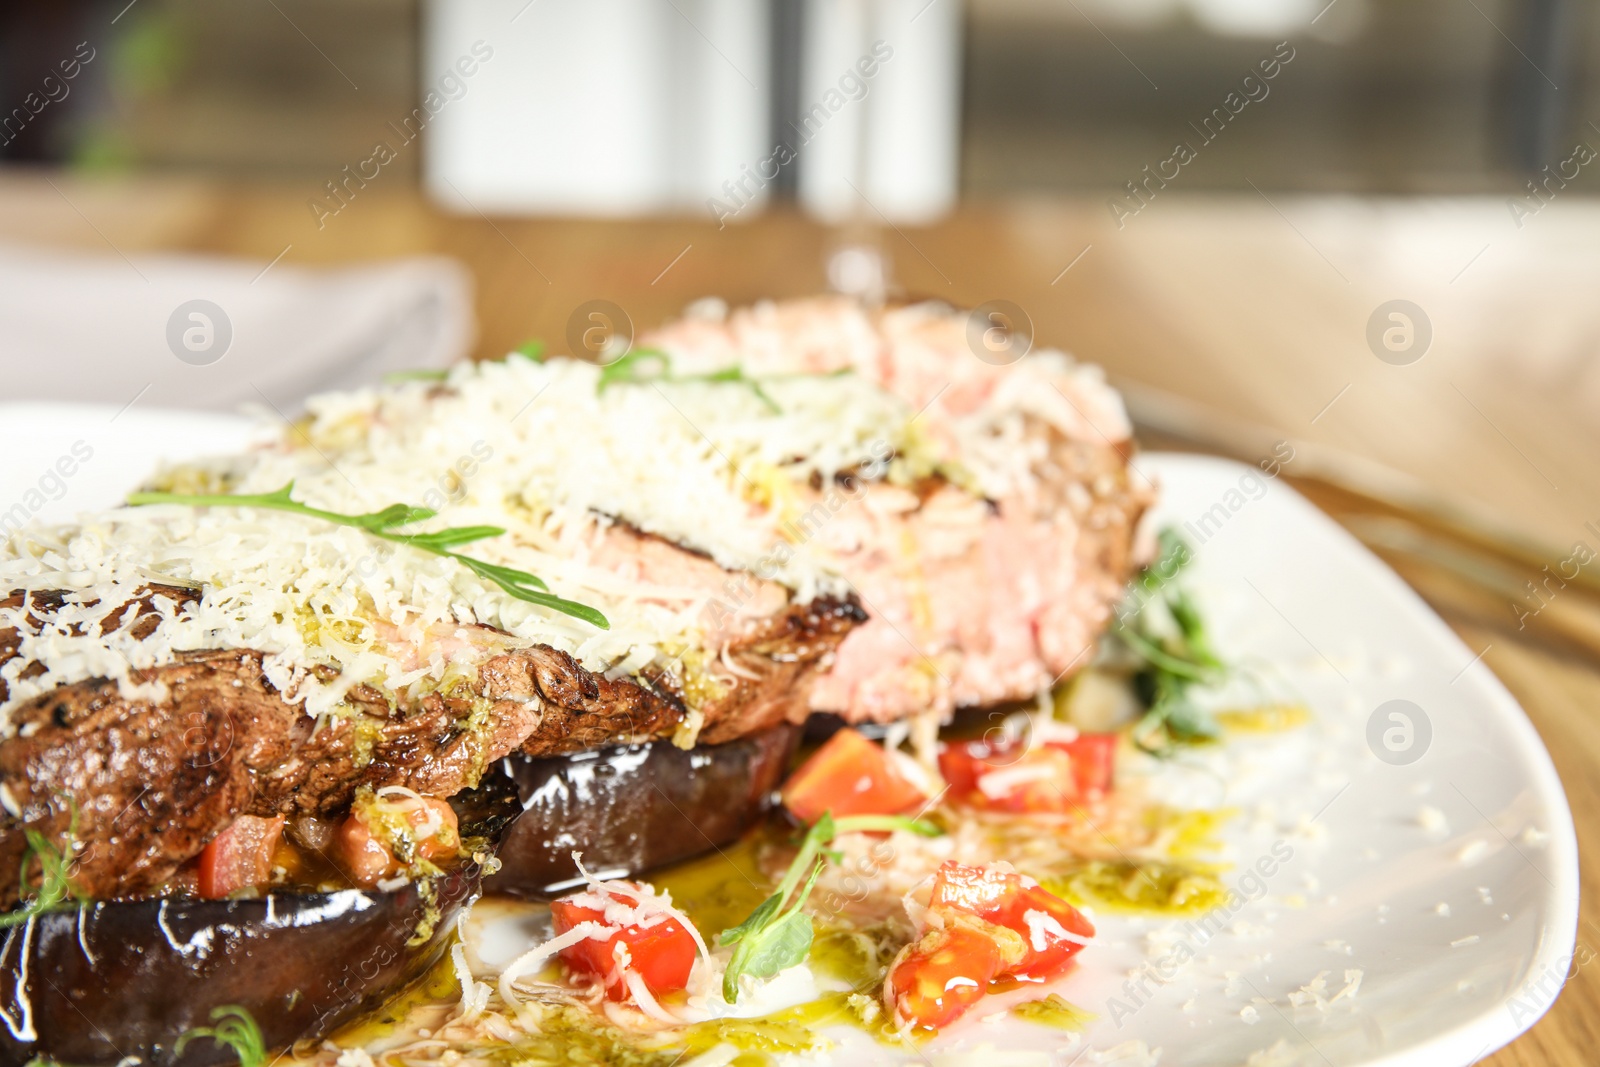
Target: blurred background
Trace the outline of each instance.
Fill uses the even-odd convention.
[[[1293,76],[1271,86],[1276,102],[1230,136],[1227,153],[1184,179],[1188,191],[1242,189],[1247,179],[1269,190],[1376,193],[1517,193],[1531,174],[1563,157],[1573,141],[1597,137],[1588,120],[1600,113],[1592,71],[1600,46],[1592,5],[1560,0],[987,0],[886,3],[790,0],[621,0],[585,6],[557,0],[423,4],[409,0],[96,0],[47,4],[4,3],[0,99],[16,106],[82,40],[97,52],[64,98],[31,117],[25,137],[8,125],[0,160],[68,164],[100,173],[150,169],[322,182],[421,103],[421,90],[453,61],[447,39],[473,27],[534,92],[521,101],[549,115],[564,108],[581,124],[582,81],[637,84],[633,101],[586,100],[614,125],[550,153],[627,152],[617,117],[631,103],[642,113],[677,105],[664,90],[721,65],[730,81],[723,96],[747,98],[704,118],[755,126],[757,151],[800,112],[805,51],[819,64],[853,23],[881,22],[885,39],[902,23],[927,29],[947,52],[920,102],[948,123],[955,189],[964,198],[1103,191],[1120,187],[1204,115],[1281,39],[1294,42]],[[422,183],[422,154],[397,158],[389,181]],[[1600,177],[1584,172],[1579,187],[1600,188]]]
[[[114,470],[129,407],[239,410],[291,421],[309,393],[467,357],[495,358],[533,337],[579,356],[613,351],[707,295],[738,304],[840,290],[870,301],[928,298],[994,311],[1021,346],[1057,346],[1102,366],[1124,392],[1145,446],[1217,451],[1291,482],[1393,565],[1513,689],[1548,740],[1583,828],[1600,798],[1600,310],[1600,17],[1576,0],[214,0],[0,0],[0,448],[93,437],[100,485],[124,485],[140,472]],[[1590,1063],[1600,970],[1589,968],[1530,1035],[1486,1063]],[[94,506],[87,476],[38,506],[38,472],[13,463],[0,479],[0,513]]]

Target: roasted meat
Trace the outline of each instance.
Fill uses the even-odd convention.
[[[436,799],[457,793],[505,755],[536,759],[663,738],[685,748],[749,738],[819,710],[876,722],[1034,696],[1086,662],[1136,562],[1134,530],[1154,490],[1137,472],[1126,414],[1098,371],[1049,352],[1002,365],[974,346],[970,317],[935,304],[877,310],[828,299],[697,312],[641,341],[652,346],[611,367],[521,357],[455,369],[444,379],[313,398],[306,422],[270,447],[158,473],[140,505],[16,536],[0,560],[0,589],[31,589],[0,603],[0,681],[11,727],[0,744],[0,874],[22,865],[28,829],[75,842],[74,886],[95,898],[156,893],[239,816],[334,815],[363,787],[404,786]],[[0,906],[17,900],[16,880],[0,877]]]
[[[100,680],[63,686],[12,708],[13,734],[0,742],[0,870],[17,870],[27,847],[24,826],[59,842],[74,822],[74,885],[95,899],[133,895],[157,890],[239,815],[331,814],[347,807],[360,786],[402,785],[431,796],[448,796],[475,784],[489,764],[514,750],[541,757],[675,735],[688,711],[676,677],[610,679],[585,669],[567,653],[536,645],[495,655],[479,666],[476,682],[402,707],[368,685],[347,692],[347,712],[316,719],[282,696],[265,676],[260,652],[222,650],[183,654],[180,662],[135,673],[135,683],[160,682],[160,697],[128,697],[115,682]],[[808,676],[862,615],[854,603],[820,601],[786,607],[726,646],[722,654],[739,667],[698,708],[706,741],[729,739],[804,716]],[[17,902],[18,883],[2,879],[0,908]],[[47,616],[59,597],[41,597],[35,611]],[[17,635],[0,631],[0,648],[16,647]],[[187,593],[161,590],[146,596],[185,599]]]
[[[850,373],[871,379],[916,409],[917,437],[981,453],[1011,476],[976,485],[958,467],[898,456],[904,477],[865,484],[816,486],[797,492],[789,529],[845,577],[871,618],[847,637],[811,691],[810,706],[855,721],[889,721],[925,710],[946,716],[954,708],[1029,698],[1086,664],[1136,566],[1135,531],[1155,488],[1137,472],[1130,424],[1118,397],[1094,368],[1071,362],[1058,353],[1036,353],[1011,363],[978,354],[969,315],[932,303],[871,312],[843,298],[820,298],[695,314],[640,339],[669,353],[680,373],[736,365],[752,375]]]

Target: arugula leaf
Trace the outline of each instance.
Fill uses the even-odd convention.
[[[719,938],[720,944],[736,946],[724,975],[723,996],[730,1003],[736,1002],[738,995],[738,978],[745,973],[758,977],[768,977],[787,967],[802,962],[809,953],[811,938],[811,919],[800,910],[813,887],[825,861],[818,854],[824,844],[834,836],[835,826],[831,814],[825,812],[807,832],[794,860],[774,893],[757,907],[751,916],[737,926],[723,931]],[[799,881],[809,871],[810,875],[805,886],[787,909],[783,906],[797,890]],[[806,932],[803,948],[795,955],[795,946],[801,944],[797,929],[803,925]]]
[[[1167,595],[1167,607],[1178,627],[1194,661],[1219,671],[1225,669],[1222,662],[1213,651],[1205,625],[1198,608],[1186,590],[1181,588],[1175,588]]]
[[[1186,699],[1171,702],[1165,707],[1163,723],[1168,731],[1181,739],[1188,740],[1197,738],[1214,739],[1220,736],[1221,731],[1212,715]]]
[[[501,536],[507,532],[504,528],[484,525],[452,528],[432,533],[407,535],[405,543],[418,547],[435,548],[446,548],[479,540]]]
[[[192,1028],[179,1036],[173,1047],[174,1056],[181,1057],[189,1042],[196,1038],[208,1038],[217,1044],[227,1046],[233,1050],[241,1067],[263,1067],[267,1060],[265,1044],[260,1028],[247,1009],[239,1005],[225,1005],[213,1009],[210,1014],[215,1026]]]
[[[437,514],[433,509],[402,504],[395,504],[379,511],[351,517],[352,524],[374,531],[388,529],[392,527],[406,525],[432,518]],[[288,505],[296,503],[287,495],[293,486],[292,482],[277,493],[266,495],[276,502]]]
[[[1170,653],[1154,640],[1131,626],[1121,626],[1117,632],[1119,638],[1152,667],[1164,673],[1191,681],[1202,682],[1210,680],[1214,672],[1205,664],[1193,661],[1180,654]]]
[[[1199,608],[1189,593],[1175,581],[1194,556],[1191,548],[1173,528],[1165,528],[1158,534],[1158,558],[1135,580],[1133,593],[1118,615],[1112,632],[1141,664],[1134,676],[1134,687],[1148,709],[1132,730],[1135,743],[1152,754],[1168,755],[1176,744],[1216,739],[1221,733],[1212,715],[1190,697],[1193,687],[1217,684],[1226,678],[1231,668],[1216,654]],[[1166,626],[1156,622],[1164,614]]]
[[[130,495],[127,500],[129,507],[167,503],[195,506],[256,507],[286,511],[364,530],[369,535],[453,560],[487,581],[494,583],[512,597],[575,617],[602,629],[610,629],[606,616],[592,607],[550,594],[546,583],[533,574],[510,567],[479,560],[448,550],[456,546],[505,534],[504,528],[484,525],[450,528],[429,533],[408,534],[396,532],[396,528],[433,518],[437,513],[432,509],[397,503],[374,513],[350,515],[318,509],[292,500],[293,481],[276,491],[263,494],[187,494],[143,492]]]
[[[1137,581],[1138,587],[1147,592],[1155,592],[1175,580],[1178,575],[1193,560],[1193,551],[1177,530],[1171,527],[1164,527],[1157,534],[1157,557],[1140,575]]]
[[[547,590],[547,585],[537,577],[526,572],[504,566],[458,556],[454,556],[479,576],[500,584],[504,587],[515,586],[526,589]]]

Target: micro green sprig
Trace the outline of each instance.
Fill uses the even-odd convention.
[[[847,368],[821,374],[781,374],[758,377],[746,374],[742,367],[734,366],[711,372],[684,374],[674,372],[670,356],[664,351],[654,348],[639,348],[630,351],[602,368],[596,386],[597,395],[615,386],[665,382],[677,384],[694,383],[732,384],[746,387],[773,414],[781,413],[782,409],[763,386],[765,382],[811,377],[836,377],[853,372]]]
[[[78,818],[76,802],[72,802],[69,824],[61,845],[57,845],[39,831],[31,828],[23,828],[27,845],[20,865],[21,899],[24,905],[17,910],[0,915],[0,928],[6,928],[27,922],[40,915],[56,908],[69,900],[81,903],[88,898],[72,882],[69,871]],[[30,867],[35,864],[39,867],[40,879],[37,887],[30,885]]]
[[[944,832],[930,821],[899,816],[849,816],[836,819],[825,812],[808,830],[790,867],[774,893],[763,901],[743,922],[719,934],[719,944],[735,948],[724,975],[723,996],[730,1003],[737,1002],[739,977],[746,974],[756,978],[769,978],[807,960],[814,938],[813,920],[802,909],[829,859],[838,855],[824,847],[840,833],[902,830],[930,838]]]
[[[232,1050],[237,1058],[240,1067],[263,1067],[267,1060],[265,1042],[259,1026],[247,1009],[239,1005],[224,1005],[213,1009],[210,1013],[214,1026],[193,1028],[180,1035],[173,1047],[173,1055],[181,1057],[189,1042],[198,1038],[207,1038]]]
[[[504,528],[486,525],[455,527],[428,533],[407,534],[397,530],[435,517],[435,510],[397,503],[376,512],[352,515],[318,509],[292,499],[292,481],[275,492],[263,494],[183,494],[159,492],[133,493],[126,502],[131,506],[175,504],[197,507],[207,506],[252,507],[284,511],[362,530],[371,536],[456,561],[480,577],[496,585],[512,597],[575,617],[602,629],[610,629],[605,615],[592,607],[551,594],[546,583],[531,573],[465,556],[451,550],[455,547],[505,534]]]

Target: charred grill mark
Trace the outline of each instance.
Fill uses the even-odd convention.
[[[172,610],[179,610],[201,598],[199,591],[183,587],[153,585],[144,588],[120,610],[108,616],[101,628],[101,634],[111,634],[130,622],[128,608],[134,607],[130,628],[131,635],[139,641],[149,637],[161,623],[162,612],[155,602],[164,599],[172,605]],[[52,619],[67,603],[68,593],[58,590],[29,591],[14,590],[0,600],[0,608],[23,609],[26,623],[36,630]],[[15,627],[0,627],[0,667],[15,658],[21,646],[21,635]],[[23,677],[30,678],[42,673],[44,668],[35,662],[23,672]],[[0,702],[8,698],[10,689],[4,681],[0,681]],[[81,627],[74,625],[68,630],[75,635],[82,635]],[[98,601],[89,601],[86,606],[91,606]]]

